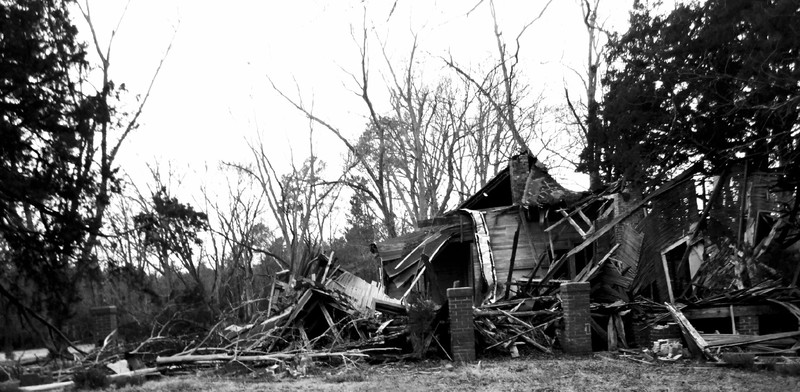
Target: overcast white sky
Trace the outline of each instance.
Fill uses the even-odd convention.
[[[204,165],[215,167],[220,160],[241,161],[248,159],[247,141],[261,137],[268,141],[274,161],[302,160],[307,152],[308,122],[271,89],[268,77],[292,96],[314,103],[315,113],[354,137],[365,127],[365,105],[351,92],[354,86],[347,72],[359,72],[358,48],[351,35],[351,28],[360,29],[365,20],[371,34],[372,90],[380,110],[388,109],[381,87],[382,59],[378,51],[378,40],[384,41],[391,60],[401,65],[408,57],[412,34],[417,34],[425,77],[432,79],[449,72],[438,58],[450,54],[458,63],[467,67],[493,63],[496,53],[488,1],[467,14],[479,1],[423,1],[399,0],[389,18],[394,1],[321,0],[271,1],[132,0],[115,39],[111,58],[113,79],[135,93],[144,93],[152,74],[174,34],[174,43],[140,121],[142,125],[126,142],[119,163],[138,182],[147,180],[145,163],[171,161],[188,172],[187,178],[204,172]],[[571,69],[583,70],[586,57],[586,36],[578,0],[554,0],[542,18],[526,32],[521,41],[521,70],[534,91],[541,91],[550,102],[562,101],[564,81],[579,95],[581,84]],[[545,4],[545,0],[499,1],[496,5],[501,28],[510,44],[523,26],[535,17]],[[96,0],[89,3],[101,42],[106,42],[128,0]],[[631,0],[604,0],[599,13],[609,29],[625,29]],[[330,134],[320,128],[315,132],[316,150],[330,164],[339,161],[345,150]],[[585,184],[566,179],[566,185],[575,189]],[[80,30],[87,32],[81,20],[77,20]]]

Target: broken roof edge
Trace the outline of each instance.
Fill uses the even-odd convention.
[[[490,193],[500,186],[505,181],[510,179],[510,165],[507,164],[503,169],[498,172],[491,178],[484,185],[453,209],[446,212],[442,215],[451,215],[463,209],[473,209],[481,201],[489,197]]]

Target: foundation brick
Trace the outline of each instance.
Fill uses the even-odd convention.
[[[473,322],[473,290],[469,287],[464,287],[460,288],[451,288],[447,289],[450,323],[451,347],[454,361],[469,362],[476,360],[475,345],[475,340]]]
[[[590,287],[589,282],[573,282],[561,284],[561,291],[562,307],[564,311],[564,323],[563,330],[561,334],[561,343],[562,347],[566,353],[575,354],[589,354],[592,352],[589,301]]]

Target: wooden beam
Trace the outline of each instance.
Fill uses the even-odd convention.
[[[666,306],[673,318],[679,326],[683,334],[691,353],[696,357],[705,356],[711,355],[705,351],[709,345],[705,340],[686,318],[682,312],[669,303],[665,303]]]
[[[681,312],[689,319],[727,318],[731,316],[731,307],[727,306],[719,306],[717,307],[713,307],[697,309],[685,309]],[[779,313],[779,309],[772,305],[733,305],[732,308],[734,312],[735,316],[753,316],[773,314]]]
[[[566,213],[563,209],[559,209],[561,210],[558,210],[570,224],[578,233],[581,237],[585,239],[587,235],[587,233],[573,220],[571,216]]]
[[[295,358],[298,354],[290,353],[274,353],[274,354],[243,356],[234,356],[227,354],[191,355],[164,357],[157,357],[155,362],[159,365],[165,365],[200,362],[229,362],[235,360],[241,362],[265,361],[280,362]],[[370,355],[354,350],[349,351],[335,352],[311,352],[305,353],[302,355],[314,358],[329,357],[367,357]]]
[[[599,199],[596,197],[594,197],[589,200],[585,202],[581,205],[577,207],[563,218],[558,221],[550,226],[544,229],[545,232],[549,232],[566,221],[568,217],[578,214],[582,214],[582,209],[588,206]]]
[[[555,315],[561,313],[558,311],[549,310],[523,311],[510,311],[512,312],[501,310],[483,310],[479,308],[473,309],[474,317],[488,316],[513,315],[519,317],[528,317],[546,315]]]
[[[535,267],[531,273],[525,286],[527,292],[529,288],[529,287],[544,260],[550,253],[546,251],[546,252],[541,255]],[[552,258],[551,261],[552,263]]]
[[[740,337],[716,341],[707,345],[708,348],[724,347],[750,344],[793,337],[800,335],[800,331],[791,331],[789,332],[785,332],[766,335],[759,335],[755,336],[745,335],[740,335]]]
[[[600,260],[593,266],[590,264],[587,265],[588,271],[586,267],[577,280],[578,282],[582,282],[589,281],[592,277],[592,275],[596,273],[602,266],[620,246],[620,243],[614,245],[610,251]]]
[[[520,231],[521,226],[523,222],[520,221],[514,234],[513,240],[512,251],[510,258],[509,266],[509,270],[507,278],[505,292],[503,298],[508,299],[510,292],[511,283],[514,270],[515,259],[517,250]]]
[[[339,333],[335,322],[334,322],[332,317],[327,309],[326,305],[322,303],[319,304],[320,308],[327,323],[334,334],[334,336],[337,340],[339,337]]]
[[[668,266],[668,262],[665,254],[661,254],[662,263],[662,267],[664,272],[664,277],[666,284],[669,298],[671,304],[675,304],[675,299],[671,281],[670,274],[670,270]]]
[[[741,249],[743,242],[744,237],[745,217],[745,210],[747,206],[747,200],[748,168],[748,161],[749,160],[745,159],[744,164],[744,170],[742,178],[740,191],[738,196],[740,200],[740,208],[737,219],[738,226],[737,231],[737,243]],[[758,218],[756,215],[756,219]]]
[[[574,280],[577,274],[576,267],[576,261],[574,256],[568,259],[568,273],[570,280]]]

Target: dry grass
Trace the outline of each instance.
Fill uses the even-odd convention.
[[[171,377],[137,386],[126,386],[119,391],[211,391],[218,392],[300,390],[309,391],[504,391],[726,391],[800,391],[800,375],[782,375],[778,372],[718,368],[676,364],[657,366],[601,358],[587,359],[565,357],[556,359],[533,359],[499,360],[461,366],[452,366],[446,363],[396,364],[346,370],[321,371],[318,375],[296,379],[285,378],[276,380],[244,378],[231,380],[207,377]]]

